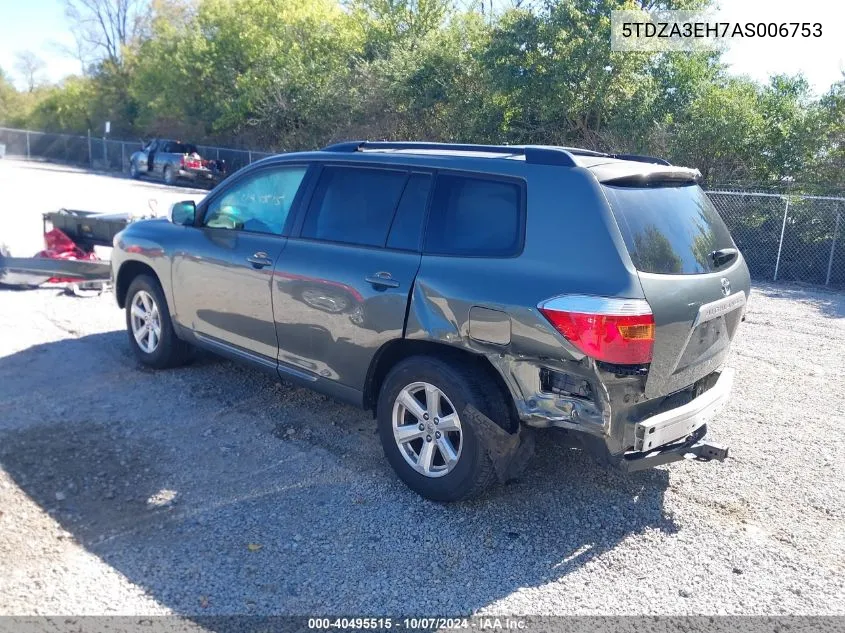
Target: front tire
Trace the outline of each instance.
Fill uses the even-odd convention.
[[[136,162],[132,159],[129,166],[129,172],[130,178],[135,179],[139,179],[140,173]]]
[[[493,464],[478,436],[478,431],[464,411],[469,404],[483,413],[488,412],[481,386],[466,366],[427,356],[415,356],[400,362],[389,373],[382,384],[377,407],[378,430],[386,458],[402,481],[421,496],[438,502],[452,502],[479,496],[495,478]]]
[[[128,290],[125,307],[128,336],[133,352],[142,364],[157,369],[161,369],[183,365],[191,359],[192,348],[176,336],[162,288],[156,279],[148,275],[139,275],[131,283]]]

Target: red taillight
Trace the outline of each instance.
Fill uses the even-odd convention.
[[[655,331],[654,319],[647,301],[636,299],[622,299],[582,296],[559,297],[545,302],[537,308],[564,337],[586,355],[595,359],[617,364],[634,364],[649,363],[652,359]]]

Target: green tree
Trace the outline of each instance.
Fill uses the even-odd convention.
[[[809,120],[810,86],[802,76],[774,75],[761,92],[758,107],[763,120],[763,142],[765,150],[761,155],[755,170],[755,178],[761,182],[771,182],[776,185],[788,177],[801,179],[800,170],[812,153],[816,139],[810,137]]]
[[[200,142],[289,150],[313,147],[348,138],[396,138],[475,142],[556,144],[666,156],[675,163],[700,168],[708,184],[780,187],[788,178],[796,191],[840,189],[845,165],[845,79],[820,98],[813,97],[804,78],[778,75],[764,84],[728,75],[717,53],[613,53],[609,48],[610,12],[616,9],[702,8],[709,0],[516,0],[506,3],[474,2],[462,11],[450,0],[67,0],[69,19],[87,59],[85,77],[21,93],[0,75],[0,118],[7,124],[67,131],[100,130],[107,119],[115,136],[172,135]]]
[[[764,146],[765,132],[764,120],[759,107],[760,94],[758,85],[743,79],[730,79],[720,83],[707,85],[678,116],[669,133],[670,157],[674,163],[698,167],[707,183],[728,184],[750,179],[754,173]]]
[[[641,120],[654,98],[654,82],[648,71],[652,54],[610,52],[610,10],[633,7],[633,3],[620,0],[565,0],[549,4],[540,12],[518,9],[505,12],[494,27],[485,61],[489,68],[496,101],[502,111],[501,129],[505,139],[514,142],[535,142],[584,145],[605,150],[613,136],[613,123],[622,120]]]
[[[62,84],[47,91],[28,117],[28,127],[53,131],[83,133],[95,127],[90,108],[98,101],[94,98],[95,84],[91,79],[74,77],[68,79]]]
[[[20,107],[20,100],[18,92],[1,67],[0,69],[0,124],[13,125],[21,114]]]
[[[811,106],[808,125],[809,130],[807,143],[810,147],[810,155],[804,166],[801,182],[823,191],[845,193],[845,72],[843,79],[833,84],[828,92],[816,103]]]
[[[362,28],[365,35],[364,57],[369,60],[387,57],[394,47],[413,48],[427,35],[443,26],[445,20],[450,11],[451,4],[450,0],[352,0],[350,7],[352,13]]]
[[[394,48],[391,55],[370,65],[370,72],[378,78],[373,84],[368,100],[382,102],[382,111],[391,123],[377,136],[448,141],[471,140],[495,142],[497,133],[495,123],[497,113],[490,91],[489,78],[480,58],[489,43],[490,32],[480,15],[464,14],[452,19],[448,25],[421,38],[414,48]]]
[[[349,96],[343,89],[351,55],[360,50],[363,38],[353,19],[334,2],[322,0],[304,3],[291,0],[206,0],[199,5],[195,17],[180,29],[154,19],[152,37],[140,47],[135,94],[142,101],[141,123],[146,127],[162,128],[175,121],[185,121],[203,127],[203,135],[223,137],[244,134],[257,143],[273,144],[279,138],[290,139],[288,146],[299,147],[313,141],[331,122],[326,119],[326,106]]]

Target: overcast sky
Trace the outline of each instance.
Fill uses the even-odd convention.
[[[765,82],[770,74],[803,72],[817,94],[825,92],[845,72],[845,0],[718,0],[721,9],[720,18],[743,22],[821,22],[824,35],[818,39],[764,39],[734,40],[723,58],[730,66],[731,73],[747,75]],[[0,67],[22,87],[22,83],[15,73],[15,53],[30,49],[46,62],[45,78],[51,82],[80,71],[79,63],[61,52],[58,46],[72,44],[73,40],[64,17],[61,0],[0,0]]]

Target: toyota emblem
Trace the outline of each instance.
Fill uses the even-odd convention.
[[[723,277],[720,282],[722,294],[725,296],[729,295],[731,291],[730,283],[728,279]]]

